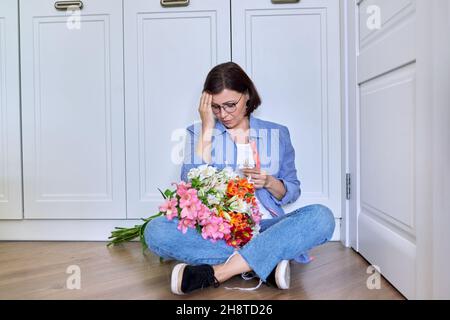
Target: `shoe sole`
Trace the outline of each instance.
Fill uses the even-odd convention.
[[[183,274],[184,270],[187,265],[188,264],[180,263],[182,264],[177,264],[174,268],[172,272],[171,279],[171,289],[172,293],[179,295],[183,295],[185,294],[181,289]]]
[[[282,260],[277,266],[275,273],[275,280],[277,285],[279,289],[283,289],[284,290],[289,289],[290,285],[290,267],[289,260]]]

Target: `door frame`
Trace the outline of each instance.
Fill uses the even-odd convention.
[[[357,80],[357,47],[358,32],[356,4],[358,0],[340,0],[341,38],[341,99],[343,119],[343,140],[342,144],[344,161],[343,174],[344,190],[343,194],[344,200],[346,197],[346,173],[350,174],[350,199],[345,200],[345,208],[343,208],[341,231],[341,241],[344,246],[353,248],[358,252],[358,245],[357,238],[358,234],[357,221],[357,205],[359,202],[359,179],[358,154],[356,148],[359,144],[358,138],[356,134],[359,116],[357,112],[359,109],[359,100]]]

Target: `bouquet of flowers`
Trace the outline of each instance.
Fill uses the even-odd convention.
[[[242,247],[255,235],[259,233],[259,224],[261,217],[255,196],[255,190],[252,182],[240,177],[229,166],[220,171],[214,167],[207,165],[203,165],[188,171],[188,182],[182,181],[178,184],[174,183],[174,190],[168,189],[163,192],[159,190],[165,200],[163,204],[159,206],[159,212],[155,215],[146,219],[141,219],[145,222],[132,228],[122,228],[116,227],[109,238],[111,240],[108,245],[116,244],[140,237],[143,249],[147,248],[143,233],[148,222],[155,218],[164,215],[168,220],[178,219],[177,227],[182,233],[186,233],[189,228],[195,229],[203,238],[211,241],[224,240],[229,245],[235,247]]]

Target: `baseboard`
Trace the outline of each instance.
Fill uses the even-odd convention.
[[[414,299],[415,295],[416,253],[416,244],[409,239],[396,232],[364,212],[360,212],[358,225],[359,229],[359,251],[370,263],[379,267],[381,274],[393,284],[403,295],[409,299]]]

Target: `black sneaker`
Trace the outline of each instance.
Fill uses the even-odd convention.
[[[266,282],[268,285],[282,290],[289,289],[290,285],[290,267],[289,260],[281,260],[273,270],[266,280]]]
[[[217,288],[220,284],[218,280],[214,277],[214,270],[212,266],[206,264],[195,266],[188,265],[184,263],[176,265],[172,271],[171,282],[171,289],[174,294],[183,295],[195,290],[208,287],[212,285]]]

